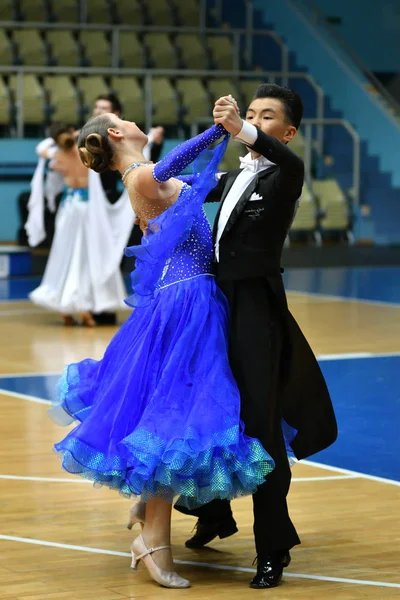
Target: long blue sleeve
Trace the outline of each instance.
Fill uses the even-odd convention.
[[[179,175],[174,177],[184,183],[187,183],[188,185],[192,185],[193,182],[196,177],[196,175],[194,174],[188,174],[184,175]]]
[[[184,142],[175,148],[153,167],[153,178],[159,183],[163,183],[167,181],[178,174],[199,156],[199,154],[209,146],[227,133],[223,126],[219,125],[215,125],[191,139]]]

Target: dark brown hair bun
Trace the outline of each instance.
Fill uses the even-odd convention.
[[[114,151],[109,139],[107,130],[114,125],[107,116],[101,115],[89,120],[82,129],[79,135],[78,142],[79,153],[81,160],[86,167],[91,169],[98,173],[101,173],[113,167],[113,161]]]

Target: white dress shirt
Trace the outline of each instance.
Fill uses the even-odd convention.
[[[219,216],[217,233],[215,245],[215,253],[216,259],[219,263],[219,242],[228,221],[237,203],[250,184],[261,171],[271,168],[275,164],[262,156],[253,160],[249,152],[245,157],[240,159],[240,166],[242,170],[235,180],[225,199]],[[253,125],[244,121],[241,132],[234,138],[251,146],[257,140],[257,128]]]

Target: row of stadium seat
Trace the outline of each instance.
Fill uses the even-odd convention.
[[[124,117],[143,124],[145,120],[145,100],[142,79],[129,76],[115,76],[110,79],[106,79],[100,76],[82,76],[74,78],[63,75],[50,75],[40,78],[32,74],[24,74],[23,79],[23,99],[24,123],[29,124],[41,124],[50,120],[61,120],[78,124],[89,112],[96,96],[113,91],[118,94],[124,106]],[[255,89],[262,82],[253,80],[241,80],[237,86],[235,81],[230,79],[209,78],[205,80],[193,77],[182,77],[174,79],[165,77],[152,77],[152,88],[153,121],[165,125],[176,125],[180,120],[189,125],[198,120],[211,117],[213,101],[221,96],[232,93],[242,106],[247,106],[251,100]],[[17,75],[0,78],[0,124],[7,125],[15,112],[15,106],[17,99]]]
[[[131,77],[117,76],[108,81],[98,76],[81,77],[72,79],[66,76],[47,76],[40,80],[35,75],[24,75],[23,96],[24,121],[28,124],[38,124],[51,120],[64,120],[71,123],[80,122],[90,111],[97,96],[112,90],[118,94],[124,105],[124,117],[143,124],[145,120],[145,106],[143,89],[139,79]],[[180,121],[190,125],[198,119],[209,119],[211,115],[212,103],[216,98],[227,93],[232,93],[245,104],[250,102],[255,88],[260,82],[247,80],[240,81],[237,88],[233,80],[210,79],[206,85],[203,80],[195,78],[181,78],[174,80],[154,76],[152,88],[153,122],[162,125],[175,124]],[[350,208],[348,201],[335,179],[325,181],[312,181],[312,189],[305,184],[296,218],[292,226],[289,240],[299,235],[313,239],[318,245],[321,241],[321,232],[337,232],[346,234],[348,241],[352,241]],[[7,81],[0,79],[0,124],[8,124],[13,113],[13,102],[16,98],[17,88],[17,78],[14,74]],[[244,154],[244,146],[239,149],[237,143],[231,141],[221,166],[222,171],[238,167],[238,153]],[[304,158],[305,142],[300,131],[291,144],[292,149]]]
[[[321,245],[324,239],[338,239],[354,244],[354,237],[352,231],[352,218],[350,202],[339,185],[336,179],[327,179],[325,180],[312,180],[310,188],[305,182],[297,213],[289,233],[288,242],[294,241],[303,237],[317,245]]]
[[[102,31],[84,31],[73,33],[67,30],[52,30],[22,29],[8,30],[0,29],[0,65],[20,64],[30,66],[83,66],[112,67],[112,52],[111,37]],[[216,68],[222,70],[230,70],[234,68],[234,54],[232,40],[228,35],[209,35],[204,38],[200,35],[183,33],[172,35],[165,33],[148,33],[140,36],[135,33],[122,31],[119,35],[118,45],[119,57],[119,66],[133,68],[179,68],[202,69]]]
[[[147,24],[159,26],[199,26],[200,14],[198,0],[86,0],[87,10],[83,12],[82,9],[84,5],[81,0],[1,0],[1,9],[0,20],[15,20],[35,22],[54,22],[77,23],[82,21],[90,23],[103,24],[118,23],[134,25],[140,25]]]

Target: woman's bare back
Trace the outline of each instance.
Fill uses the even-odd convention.
[[[180,193],[183,183],[178,180],[173,178],[164,184],[158,184],[152,179],[154,186],[158,193],[156,197],[148,197],[141,192],[144,168],[141,168],[142,173],[142,177],[138,177],[140,170],[134,171],[129,174],[125,183],[133,210],[137,217],[139,226],[144,233],[147,229],[148,221],[155,218],[175,203]],[[147,172],[151,178],[151,167],[146,167]]]
[[[75,189],[88,187],[88,170],[82,163],[79,157],[78,150],[75,145],[73,148],[67,151],[62,150],[58,150],[54,158],[54,169],[62,174],[67,186]]]

